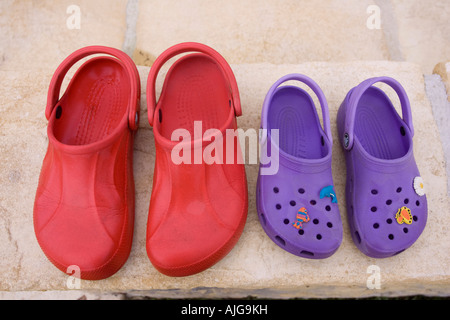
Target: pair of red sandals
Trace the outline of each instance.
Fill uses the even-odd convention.
[[[139,124],[140,90],[139,74],[133,61],[122,51],[106,47],[94,46],[80,49],[65,59],[55,72],[50,84],[45,115],[48,120],[48,148],[41,171],[34,207],[34,229],[40,246],[50,261],[63,272],[77,265],[82,279],[97,280],[106,278],[117,272],[126,261],[131,250],[134,226],[135,196],[133,173],[133,147],[135,134]],[[183,43],[167,49],[155,62],[150,71],[147,84],[148,121],[153,128],[156,152],[153,186],[148,217],[146,246],[149,259],[157,270],[169,276],[188,276],[207,269],[228,254],[239,239],[246,221],[248,208],[247,186],[244,165],[237,162],[208,164],[195,162],[196,151],[203,151],[214,141],[226,147],[227,129],[237,129],[236,117],[242,115],[237,84],[231,68],[220,54],[205,45],[194,43]],[[167,74],[158,103],[156,103],[155,82],[161,66],[171,58],[190,51],[173,64]],[[173,141],[172,134],[176,129],[182,129],[192,137],[196,136],[194,121],[202,121],[201,139]],[[74,64],[84,58],[96,54],[103,54],[91,58],[79,67],[62,96],[59,91],[66,74]],[[193,160],[175,164],[172,158],[174,148],[181,145],[183,160]],[[234,146],[235,158],[241,157],[239,143],[236,137]]]

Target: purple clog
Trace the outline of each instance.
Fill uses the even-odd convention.
[[[318,259],[330,257],[338,248],[342,240],[342,224],[334,190],[331,166],[332,142],[328,106],[324,95],[319,86],[311,79],[301,74],[290,74],[279,79],[270,89],[264,101],[261,118],[261,128],[263,133],[260,138],[261,148],[261,157],[256,196],[258,215],[262,226],[266,233],[278,246],[295,255],[307,258]],[[299,87],[289,85],[279,86],[288,80],[296,80],[307,84],[317,96],[322,108],[324,129],[320,126],[320,121],[313,101],[309,94]]]
[[[424,229],[427,219],[427,202],[422,181],[413,154],[413,124],[409,100],[403,87],[394,79],[387,77],[367,79],[349,92],[339,110],[337,119],[339,139],[345,151],[347,171],[346,195],[348,219],[353,240],[359,249],[368,256],[378,258],[390,257],[404,251],[416,241]],[[386,83],[394,89],[400,100],[403,118],[399,116],[390,100],[384,92],[373,85],[379,82]]]

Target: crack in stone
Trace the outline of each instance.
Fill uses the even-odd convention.
[[[135,50],[136,44],[136,26],[138,18],[138,8],[139,0],[129,0],[127,4],[126,11],[126,28],[125,37],[122,48],[125,53],[132,57]]]

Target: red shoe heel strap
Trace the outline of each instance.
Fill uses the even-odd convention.
[[[59,65],[52,78],[49,88],[47,100],[47,104],[45,114],[48,121],[53,111],[59,100],[61,87],[64,77],[73,65],[80,60],[88,56],[96,54],[103,54],[110,55],[120,60],[124,65],[130,80],[131,96],[129,108],[129,118],[128,120],[130,129],[137,130],[139,121],[140,99],[140,83],[138,71],[132,59],[126,54],[118,49],[101,46],[90,46],[79,49],[71,54]]]
[[[147,95],[148,117],[150,125],[153,126],[153,121],[157,103],[156,100],[155,85],[157,76],[161,68],[168,60],[177,55],[188,52],[199,52],[208,55],[216,61],[223,71],[227,79],[232,97],[232,104],[233,104],[236,116],[241,116],[242,112],[241,108],[238,88],[235,77],[230,66],[222,56],[215,50],[203,44],[191,42],[187,42],[178,44],[169,48],[160,55],[155,61],[150,70],[147,83]]]

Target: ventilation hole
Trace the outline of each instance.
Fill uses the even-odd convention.
[[[416,221],[418,221],[418,217],[417,216],[413,216],[413,220]]]
[[[378,190],[374,189],[372,191],[371,189],[371,193],[374,195],[377,195],[378,194]]]
[[[420,201],[418,199],[416,202],[416,206],[420,206]]]
[[[302,188],[298,189],[298,191],[300,194],[304,194],[305,192],[306,191]]]
[[[399,186],[396,190],[397,193],[400,193],[402,190],[401,186],[400,188]]]
[[[315,225],[319,224],[319,220],[318,219],[314,219],[313,222]]]
[[[373,206],[372,208],[371,206],[371,211],[374,212],[378,211],[377,210],[377,207]]]
[[[56,114],[55,115],[56,119],[60,119],[62,114],[62,107],[60,106],[58,106],[56,110]]]
[[[403,231],[406,235],[409,231],[408,228],[404,227],[406,228],[403,228]]]
[[[373,226],[374,229],[378,229],[379,228],[379,224],[378,223],[374,223]]]
[[[354,233],[357,241],[359,243],[361,243],[361,239],[358,231],[354,231],[356,232]]]
[[[291,199],[290,204],[291,206],[295,206],[296,204],[296,202],[292,200]]]
[[[328,204],[325,208],[326,211],[331,211],[331,208]]]
[[[324,146],[325,144],[324,138],[322,135],[321,140],[321,145]]]
[[[393,234],[389,234],[388,237],[391,241],[392,240],[394,239],[394,235]]]
[[[304,234],[304,230],[302,229],[301,229],[298,231],[299,235],[303,235]]]
[[[393,220],[392,222],[392,218],[391,220],[390,218],[386,220],[386,223],[391,224],[392,224]]]
[[[404,204],[408,204],[409,203],[409,199],[407,197],[404,201]]]
[[[311,200],[310,203],[312,205],[316,205],[317,202],[315,200]]]
[[[317,240],[321,240],[322,239],[322,235],[321,234],[317,234],[316,237]]]
[[[281,209],[281,205],[280,204],[276,204],[276,209],[279,210]]]
[[[285,225],[289,224],[289,219],[284,219],[283,221]]]
[[[279,188],[278,187],[274,187],[273,189],[274,193],[279,193]]]
[[[159,122],[162,123],[162,111],[163,110],[159,109]]]
[[[314,253],[310,252],[311,251],[302,250],[300,253],[300,255],[308,256],[312,256],[310,257],[314,256]]]
[[[332,228],[333,226],[334,225],[330,222],[328,222],[327,225],[328,228]]]
[[[386,201],[387,206],[388,205],[391,205],[392,203],[392,199],[391,201],[390,199]]]
[[[275,236],[275,238],[281,245],[285,246],[286,244],[285,240],[279,236],[277,236],[279,235]]]
[[[406,134],[405,128],[402,126],[400,128],[400,132],[402,136],[405,136]]]
[[[264,214],[260,214],[261,219],[264,225],[266,225],[266,219]]]

